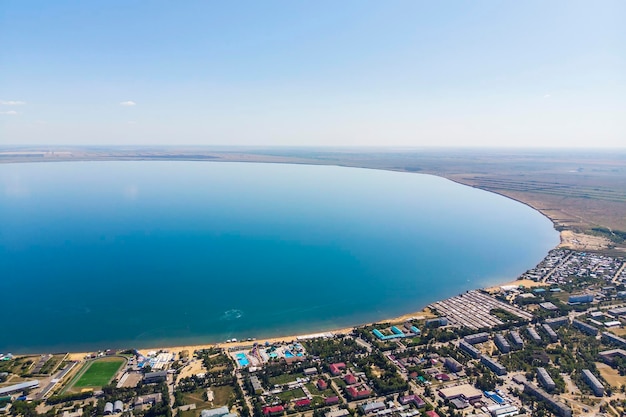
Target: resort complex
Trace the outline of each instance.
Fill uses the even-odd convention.
[[[626,279],[624,259],[559,249],[551,252],[539,265],[521,276],[526,280],[485,290],[473,290],[429,305],[427,309],[414,315],[337,332],[326,332],[281,339],[236,341],[232,339],[222,344],[196,348],[137,350],[105,350],[81,355],[66,353],[35,355],[0,354],[0,413],[15,415],[37,413],[52,416],[75,417],[91,415],[140,416],[177,415],[187,417],[259,417],[292,415],[317,417],[370,416],[485,416],[544,415],[567,416],[623,415],[625,410],[626,368]]]

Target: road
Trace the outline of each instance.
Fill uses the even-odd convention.
[[[560,262],[544,277],[543,276],[542,282],[547,282],[547,281],[559,267],[560,267],[568,260],[573,256],[573,252],[571,253],[570,253]]]

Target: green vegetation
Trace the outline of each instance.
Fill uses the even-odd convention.
[[[408,384],[402,378],[393,365],[383,357],[381,353],[377,352],[366,357],[358,359],[356,363],[359,367],[363,368],[367,377],[371,382],[372,387],[380,394],[385,395],[392,393],[404,391],[408,390]]]
[[[22,357],[12,360],[4,361],[0,361],[0,372],[6,372],[15,374],[23,377],[28,376],[31,368],[34,363],[34,357],[30,357]]]
[[[607,238],[613,242],[620,244],[626,242],[626,232],[618,230],[611,230],[607,228],[603,227],[593,227],[591,230],[593,234],[596,234]]]
[[[58,367],[59,363],[64,359],[66,355],[65,354],[61,354],[59,355],[55,355],[53,356],[44,364],[39,373],[42,374],[46,375],[50,374],[55,371]]]
[[[293,382],[294,382],[299,378],[303,378],[305,374],[298,373],[294,373],[296,374],[283,374],[275,376],[270,377],[268,381],[270,386],[287,384]]]
[[[124,364],[125,360],[121,358],[105,358],[96,360],[87,365],[87,368],[77,381],[74,383],[74,387],[78,388],[87,387],[101,387],[107,385],[122,366]]]
[[[499,318],[501,321],[506,322],[515,322],[520,321],[520,318],[510,312],[500,308],[497,308],[490,310],[490,314],[495,316]]]
[[[309,354],[320,358],[325,362],[347,362],[351,361],[359,355],[366,353],[366,349],[356,343],[353,339],[348,338],[338,339],[314,339],[303,342],[303,344]]]
[[[93,396],[93,391],[85,391],[87,392],[74,393],[64,394],[52,396],[47,399],[46,403],[52,405],[70,401],[74,401],[89,398]]]
[[[284,402],[288,402],[294,399],[305,397],[305,393],[304,392],[301,388],[297,388],[297,389],[281,392],[283,393],[276,394],[276,398],[277,397]]]

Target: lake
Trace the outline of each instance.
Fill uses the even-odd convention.
[[[223,341],[228,338],[265,337],[323,331],[387,318],[422,309],[428,303],[474,289],[510,280],[537,264],[560,240],[550,221],[538,212],[514,200],[429,175],[329,166],[200,162],[109,162],[0,164],[0,269],[2,330],[0,352],[20,353],[195,344]]]

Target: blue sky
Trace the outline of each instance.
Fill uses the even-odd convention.
[[[405,1],[262,1],[258,2],[162,1],[53,1],[3,0],[0,5],[0,144],[133,145],[137,144],[198,145],[483,146],[626,147],[626,1],[469,1],[447,2]]]

